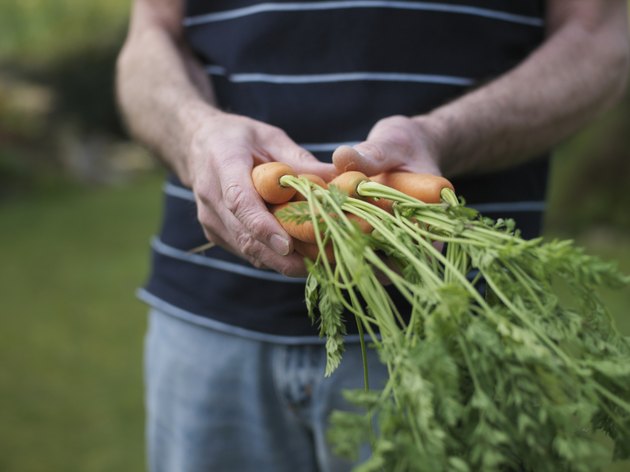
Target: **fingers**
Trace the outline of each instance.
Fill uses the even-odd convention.
[[[233,234],[236,239],[250,237],[266,245],[279,255],[286,256],[291,250],[290,239],[275,219],[268,211],[251,183],[251,157],[238,156],[232,159],[225,159],[217,164],[216,169],[222,202],[219,213],[225,225],[229,223],[228,215],[234,217],[244,228],[246,234]]]
[[[341,152],[340,161],[347,166],[353,159],[356,169],[370,176],[395,169],[399,169],[414,157],[416,144],[415,128],[410,125],[411,120],[400,115],[383,119],[376,123],[369,134],[367,140],[354,146],[355,155],[354,159],[347,150]]]
[[[297,175],[306,173],[318,175],[326,181],[330,180],[338,173],[332,164],[321,162],[305,149],[299,146],[285,134],[282,131],[270,144],[269,149],[274,159],[285,163],[291,166]]]
[[[227,235],[221,237],[239,254],[243,256],[256,267],[268,267],[286,275],[293,276],[305,275],[305,266],[301,257],[293,254],[291,239],[263,203],[251,183],[251,159],[239,158],[225,160],[216,167],[223,205],[219,207],[217,214],[221,219],[222,224],[216,227],[225,228]]]
[[[353,147],[343,145],[336,149],[333,153],[333,163],[338,173],[353,171],[358,171],[370,176],[380,173],[383,166],[380,160],[376,161],[373,156],[380,156],[375,159],[380,159],[381,153],[373,149],[367,152],[364,145],[362,151],[360,151],[360,144]],[[370,151],[370,155],[365,153]]]
[[[359,171],[369,176],[371,176],[398,168],[405,164],[405,158],[392,146],[388,145],[388,143],[372,141],[366,141],[353,146],[355,147],[343,146],[338,147],[333,154],[333,163],[338,172]]]
[[[351,171],[359,171],[360,166],[359,161],[363,160],[363,156],[356,150],[352,147],[346,145],[342,145],[333,152],[332,159],[333,164],[338,172],[341,173]]]
[[[338,172],[353,171],[360,171],[369,176],[394,170],[399,171],[424,172],[436,174],[440,174],[435,153],[431,144],[431,139],[419,124],[407,117],[401,116],[392,116],[381,120],[375,124],[368,136],[367,140],[352,147],[346,146],[340,146],[333,154],[333,162]]]
[[[221,216],[211,207],[198,203],[198,218],[203,227],[206,238],[236,255],[244,258],[254,266],[260,268],[270,268],[288,276],[306,276],[306,269],[302,257],[292,253],[287,256],[280,256],[273,250],[253,237],[234,215],[225,210]]]
[[[297,174],[313,174],[317,175],[327,182],[333,179],[337,174],[337,170],[333,164],[321,162],[316,160],[315,162],[306,162],[302,164],[297,164],[294,166],[292,165]]]
[[[270,213],[253,186],[251,178],[251,172],[255,159],[258,163],[273,160],[285,162],[293,167],[296,173],[312,173],[328,180],[336,173],[333,165],[319,162],[314,156],[294,143],[282,130],[241,117],[230,116],[222,122],[225,131],[217,135],[216,126],[208,132],[214,139],[203,141],[204,149],[195,151],[195,177],[193,187],[197,202],[198,216],[208,239],[245,258],[255,266],[271,268],[281,273],[292,276],[305,274],[305,266],[301,256],[294,254],[291,240],[279,223]]]

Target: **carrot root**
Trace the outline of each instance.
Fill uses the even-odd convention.
[[[295,195],[296,190],[291,187],[286,187],[280,184],[280,178],[285,175],[291,175],[295,176],[293,169],[286,164],[279,162],[267,162],[259,165],[253,168],[251,177],[255,189],[264,201],[271,204],[279,204],[287,202]]]
[[[361,198],[357,192],[357,187],[361,182],[371,180],[366,175],[358,171],[351,171],[340,174],[328,183],[329,186],[335,186],[343,192],[354,198]]]
[[[298,177],[305,178],[311,182],[327,190],[328,184],[320,176],[313,174],[299,174]],[[292,201],[304,201],[305,197],[297,191],[295,195],[292,199]]]
[[[443,177],[431,174],[402,172],[389,172],[371,178],[371,180],[393,188],[412,197],[427,203],[441,203],[441,191],[446,188],[450,189],[454,191],[454,187],[450,181]]]
[[[294,238],[293,242],[293,246],[296,252],[306,258],[310,260],[315,261],[320,253],[319,248],[317,244],[308,243]],[[334,250],[332,244],[328,243],[325,247],[325,255],[329,263],[334,264],[335,262]]]
[[[289,235],[295,239],[308,243],[316,243],[316,238],[314,226],[310,219],[306,221],[298,223],[290,218],[290,214],[293,212],[297,215],[303,215],[308,212],[307,202],[290,202],[278,205],[272,208],[271,211],[284,229]]]

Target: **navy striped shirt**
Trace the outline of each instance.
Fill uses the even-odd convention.
[[[364,0],[295,2],[291,1],[259,2],[248,0],[189,1],[184,22],[185,36],[212,81],[220,108],[283,128],[292,139],[323,161],[330,161],[331,152],[339,145],[361,142],[379,119],[393,115],[416,115],[425,113],[514,67],[542,42],[544,35],[544,2],[528,0],[471,0],[431,2]],[[168,313],[217,328],[255,338],[291,342],[306,342],[319,339],[304,311],[304,281],[253,267],[217,246],[203,254],[191,254],[187,251],[206,242],[197,219],[193,194],[172,175],[165,185],[165,209],[162,230],[152,243],[153,263],[151,277],[140,298]],[[513,217],[527,238],[540,233],[547,178],[548,159],[544,157],[505,171],[453,180],[457,191],[488,217]]]

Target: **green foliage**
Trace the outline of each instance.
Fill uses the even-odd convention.
[[[320,335],[326,337],[326,345],[327,361],[325,371],[325,376],[330,376],[338,366],[341,361],[342,354],[344,350],[343,336],[346,334],[344,321],[342,317],[343,309],[343,304],[338,293],[332,284],[324,284],[319,287],[320,295],[319,302],[320,324]]]
[[[341,452],[353,454],[361,443],[370,442],[373,455],[356,470],[419,471],[478,470],[585,471],[598,470],[609,460],[608,450],[594,438],[597,431],[606,433],[615,444],[615,457],[628,459],[630,439],[630,340],[620,335],[597,294],[602,287],[627,288],[630,280],[610,264],[588,255],[568,241],[522,240],[512,220],[494,222],[459,207],[454,196],[444,205],[425,205],[402,196],[395,206],[394,216],[357,199],[339,199],[322,190],[310,194],[308,208],[325,219],[325,239],[333,241],[338,265],[326,268],[321,259],[309,267],[318,287],[309,282],[308,298],[319,289],[319,316],[323,334],[332,333],[327,374],[340,360],[339,322],[344,304],[369,333],[377,326],[381,336],[372,339],[391,376],[381,392],[353,392],[354,403],[365,406],[365,413],[338,413],[333,416],[330,435]],[[376,271],[382,272],[413,307],[408,318],[401,317],[377,279]],[[343,217],[344,210],[369,221],[375,231],[366,237]],[[377,418],[378,432],[374,437],[365,433],[372,418]],[[479,271],[473,282],[487,285],[483,293],[467,276],[474,270]],[[444,254],[434,247],[433,241],[448,243]],[[378,192],[378,186],[370,186],[371,197]],[[569,304],[557,288],[568,293]],[[382,197],[392,193],[384,188]],[[391,263],[383,263],[383,253]]]
[[[83,2],[76,0],[5,0],[0,3],[0,185],[2,194],[24,194],[48,180],[62,175],[94,181],[93,175],[100,175],[103,181],[108,180],[110,172],[98,172],[104,169],[113,171],[111,152],[106,148],[109,143],[125,135],[114,101],[114,78],[115,60],[125,35],[130,2],[120,0]]]
[[[146,269],[146,243],[158,220],[155,196],[160,190],[161,181],[155,179],[147,182],[134,182],[132,186],[93,190],[57,186],[19,199],[5,199],[0,206],[0,301],[0,407],[3,413],[0,425],[0,470],[32,472],[66,471],[71,472],[134,471],[143,469],[143,412],[141,396],[141,346],[145,307],[134,299],[132,291],[141,283]],[[580,239],[580,243],[606,258],[619,260],[624,271],[630,271],[630,245],[627,239]],[[605,291],[602,295],[626,334],[630,334],[630,319],[627,308],[630,304],[630,290]],[[340,428],[332,443],[357,440],[347,448],[351,454],[360,443],[369,443],[368,419],[359,415],[356,429],[348,435]],[[530,421],[538,421],[536,411],[514,417],[524,431],[533,431]],[[594,426],[613,432],[616,426],[604,415],[594,415]],[[451,457],[448,471],[471,471],[462,459]],[[373,409],[380,393],[371,391],[371,400],[363,398],[362,408]],[[630,462],[624,461],[604,469],[609,472],[626,472]],[[383,471],[377,464],[384,453],[369,459],[375,470]],[[572,324],[581,323],[578,312],[569,315]],[[560,281],[553,280],[558,292],[568,290]],[[580,303],[572,297],[559,295],[573,306]],[[460,381],[469,385],[470,380],[463,376]],[[76,222],[81,222],[81,232],[76,231]],[[386,451],[388,446],[383,442],[379,450]]]
[[[281,220],[288,222],[292,222],[296,224],[302,224],[311,220],[311,217],[309,213],[309,209],[308,202],[304,201],[299,201],[295,202],[291,202],[291,205],[288,205],[280,210],[276,212],[276,217]],[[319,223],[322,224],[321,219],[318,219]]]
[[[89,45],[101,45],[110,43],[113,37],[119,36],[125,25],[131,3],[124,0],[83,2],[78,0],[4,0],[0,5],[0,63],[43,64]]]

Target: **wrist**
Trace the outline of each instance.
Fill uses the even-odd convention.
[[[207,133],[209,123],[224,114],[222,111],[199,99],[181,101],[175,112],[174,120],[176,132],[179,138],[181,152],[173,164],[174,170],[184,185],[191,187],[194,180],[194,175],[195,164],[192,162],[199,153],[196,150],[204,139],[202,135]]]
[[[445,158],[446,154],[446,124],[441,117],[433,114],[426,114],[412,117],[412,121],[419,130],[429,154],[442,175],[448,175],[449,169]]]

